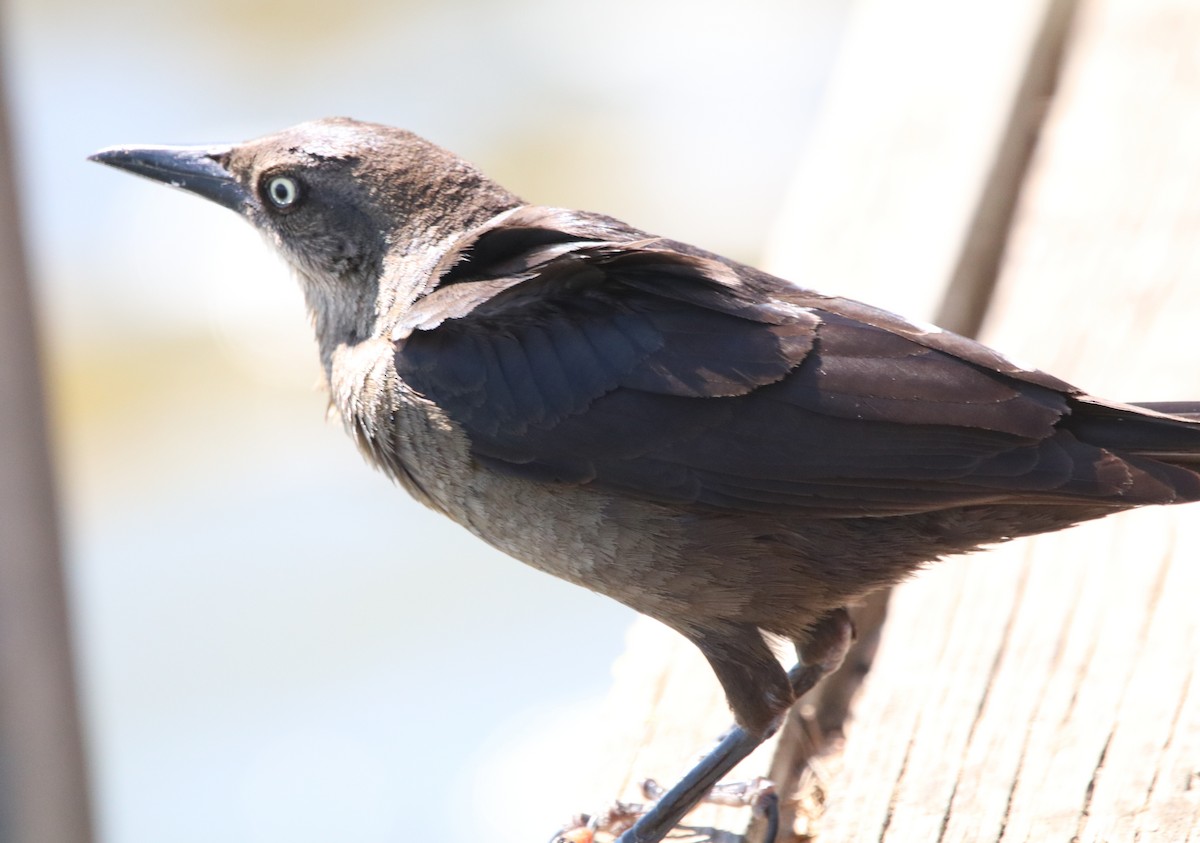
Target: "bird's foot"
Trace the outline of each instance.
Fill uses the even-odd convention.
[[[577,814],[551,838],[550,843],[607,843],[632,827],[650,806],[645,803],[616,801],[605,810],[596,814]]]
[[[718,745],[686,774],[675,786],[649,805],[617,805],[622,809],[611,815],[612,828],[620,828],[617,843],[655,843],[664,839],[689,811],[706,798],[716,783],[752,752],[771,732],[751,733],[739,726],[734,726],[721,740]],[[839,667],[854,638],[854,629],[846,610],[836,610],[823,617],[813,628],[809,639],[800,654],[803,661],[789,672],[788,678],[796,700],[808,692],[819,680]],[[596,835],[601,829],[602,815],[552,837],[552,843],[596,843]]]
[[[578,815],[552,838],[551,843],[608,843],[627,831],[667,793],[666,789],[653,779],[645,779],[639,784],[646,802],[614,802],[608,809],[595,815]],[[775,840],[779,821],[779,800],[773,782],[763,776],[749,780],[716,784],[701,801],[706,803],[730,807],[750,807],[755,815],[765,818],[767,825],[766,841]]]

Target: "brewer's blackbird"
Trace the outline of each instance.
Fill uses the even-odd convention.
[[[294,267],[311,313],[332,403],[365,456],[417,498],[518,560],[614,598],[665,623],[695,643],[716,672],[740,727],[622,840],[657,841],[724,771],[776,728],[794,698],[837,663],[850,634],[842,607],[871,590],[897,581],[931,560],[1140,506],[1200,500],[1200,404],[1128,405],[1095,398],[1048,374],[1022,367],[974,341],[844,298],[828,297],[693,246],[655,236],[600,214],[529,205],[458,157],[406,131],[345,119],[325,119],[242,144],[216,147],[115,147],[93,159],[200,194],[243,215]],[[795,641],[802,664],[788,676],[764,641],[764,630]]]

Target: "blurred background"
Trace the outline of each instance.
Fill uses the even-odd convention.
[[[852,0],[625,0],[583,5],[540,0],[413,2],[312,2],[6,0],[0,46],[49,384],[72,604],[99,838],[106,843],[543,840],[576,809],[576,783],[594,746],[590,732],[632,614],[616,604],[527,569],[422,508],[365,465],[337,424],[327,423],[314,350],[298,289],[249,227],[217,206],[84,161],[87,154],[110,144],[235,142],[319,116],[342,115],[405,126],[467,157],[532,202],[590,209],[754,263],[815,118]]]

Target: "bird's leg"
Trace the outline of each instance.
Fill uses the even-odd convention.
[[[600,840],[612,840],[632,826],[667,791],[652,779],[642,780],[640,787],[647,803],[616,802],[603,812],[595,815],[577,815],[551,838],[551,843],[596,843]],[[779,825],[779,801],[774,785],[769,779],[758,777],[749,781],[717,784],[702,801],[712,804],[736,807],[749,807],[757,815],[765,818],[767,825],[765,840],[774,840]]]
[[[635,825],[618,838],[617,843],[656,843],[662,840],[681,819],[706,797],[719,780],[773,733],[774,728],[755,735],[739,726],[734,726],[722,739],[716,748],[707,755],[637,821]],[[788,678],[796,700],[804,695],[823,677],[837,669],[853,639],[853,627],[845,610],[837,610],[822,618],[816,625],[802,652],[803,661],[789,672]]]
[[[815,729],[816,746],[820,746],[830,739],[842,734],[852,700],[861,686],[872,665],[880,643],[883,624],[887,614],[890,589],[881,589],[868,595],[852,610],[851,615],[855,630],[855,639],[842,664],[834,673],[825,679],[809,700],[814,712],[812,725]]]

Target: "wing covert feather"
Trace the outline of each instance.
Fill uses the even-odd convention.
[[[680,244],[654,239],[603,218],[544,209],[520,209],[478,234],[445,263],[443,282],[419,301],[395,333],[397,374],[434,402],[467,433],[474,457],[494,470],[551,483],[585,484],[664,503],[772,510],[788,508],[829,516],[886,515],[999,500],[1086,499],[1168,494],[1157,470],[1080,440],[1062,423],[1078,405],[1079,390],[1040,372],[1025,370],[979,344],[843,299],[824,297]]]

